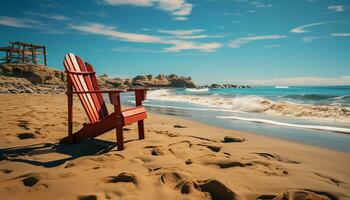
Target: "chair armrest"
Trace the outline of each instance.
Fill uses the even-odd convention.
[[[138,89],[128,89],[127,92],[132,91],[136,92],[135,93],[135,100],[136,106],[142,106],[142,100],[143,102],[146,98],[146,96],[148,89],[142,88]]]
[[[91,91],[78,91],[66,92],[66,94],[80,94],[95,93],[117,93],[126,92],[126,90],[93,90]]]
[[[128,92],[131,91],[129,92],[134,91],[147,91],[150,89],[142,88],[137,88],[133,89],[129,89],[125,90]]]

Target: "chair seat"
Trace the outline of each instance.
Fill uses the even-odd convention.
[[[147,116],[145,108],[142,106],[140,106],[138,107],[126,109],[122,111],[123,121],[123,125],[128,125],[141,120],[146,119]]]

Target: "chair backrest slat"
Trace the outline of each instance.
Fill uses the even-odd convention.
[[[81,101],[83,105],[83,107],[87,114],[89,119],[91,122],[94,121],[94,118],[92,114],[91,107],[89,104],[87,95],[85,94],[78,94],[78,96]],[[83,91],[79,78],[75,75],[71,74],[68,74],[68,77],[71,81],[73,85],[75,91]],[[75,71],[69,57],[64,61],[64,63],[65,67],[69,70],[73,70]]]
[[[103,97],[101,93],[96,93],[100,106],[101,104],[101,109],[99,115],[100,113],[100,117],[104,118],[108,116],[108,111],[105,103],[103,99]],[[95,75],[91,76],[90,76],[94,90],[100,90],[100,88],[99,86]],[[86,62],[85,61],[85,65],[87,70],[88,71],[92,72],[93,70],[92,65]]]
[[[70,53],[65,56],[64,64],[67,71],[69,77],[72,82],[75,91],[87,91],[85,92],[96,90],[95,84],[98,86],[95,74],[88,75],[69,73],[69,71],[78,72],[93,72],[91,65],[88,70],[84,62],[81,58]],[[108,114],[108,113],[101,94],[91,93],[80,93],[78,95],[86,112],[91,123],[97,122],[105,118]]]

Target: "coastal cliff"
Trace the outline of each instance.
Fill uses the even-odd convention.
[[[66,87],[65,83],[66,79],[64,72],[53,68],[41,65],[25,64],[18,64],[11,63],[7,64],[0,64],[0,93],[11,93],[15,94],[20,93],[38,93],[43,94],[64,92]]]
[[[39,93],[43,94],[64,92],[66,89],[66,76],[64,72],[53,68],[41,65],[25,64],[16,64],[13,63],[9,64],[0,64],[0,93]],[[161,74],[157,76],[147,75],[140,75],[133,78],[112,78],[105,74],[97,77],[98,83],[102,89],[111,89],[118,88],[123,89],[139,87],[154,88],[194,88],[196,86],[190,77],[179,76],[174,74],[166,75]]]

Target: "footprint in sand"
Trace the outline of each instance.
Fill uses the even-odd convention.
[[[225,136],[222,142],[227,143],[234,143],[232,142],[238,143],[246,141],[246,139],[244,138],[239,137]]]
[[[272,163],[269,163],[261,161],[252,161],[250,162],[254,164],[252,166],[263,173],[270,176],[284,176],[289,175],[289,172],[283,167],[279,165],[276,165]]]
[[[207,156],[205,157],[201,157],[199,160],[200,163],[204,165],[213,165],[217,166],[222,169],[233,168],[234,168],[241,167],[239,168],[249,167],[253,165],[253,164],[249,162],[245,163],[234,159],[228,158],[222,158],[214,156]]]
[[[313,173],[324,180],[325,182],[338,186],[343,183],[345,183],[341,181],[331,177],[324,175],[321,174],[316,172],[313,172]]]
[[[160,177],[162,183],[167,186],[174,189],[178,184],[180,182],[187,178],[183,173],[175,172],[164,172]]]
[[[178,184],[177,188],[179,189],[182,194],[189,194],[202,193],[202,198],[208,199],[206,198],[209,198],[215,200],[235,200],[236,198],[236,194],[229,188],[225,185],[219,181],[214,179],[210,179],[208,180],[188,180],[179,184]]]
[[[1,169],[0,171],[5,174],[9,174],[10,173],[14,171],[10,169]]]
[[[166,154],[166,149],[161,145],[157,146],[145,146],[143,149],[145,154],[147,155],[158,156],[162,156]]]
[[[138,175],[131,173],[123,172],[115,176],[109,176],[103,179],[102,182],[99,182],[99,187],[103,187],[103,188],[105,199],[115,199],[128,198],[135,199],[135,195],[134,197],[135,192],[141,190],[145,187],[148,187],[144,183],[142,175]]]
[[[192,147],[193,144],[189,141],[182,141],[174,143],[168,145],[169,150],[172,154],[177,155],[184,155],[188,153],[188,149]]]
[[[214,144],[204,143],[199,143],[201,144],[197,144],[195,145],[207,147],[209,149],[214,152],[219,152],[221,149],[221,147]]]
[[[178,137],[179,135],[179,133],[172,133],[168,131],[156,130],[154,130],[155,133],[168,136],[169,137]]]
[[[123,173],[121,173],[117,176],[111,176],[107,178],[106,182],[109,183],[132,183],[136,186],[138,185],[138,181],[135,175],[131,173],[121,172]]]
[[[68,163],[65,167],[65,168],[69,168],[78,167],[88,169],[98,169],[102,167],[108,168],[112,168],[116,163],[118,161],[124,160],[125,158],[123,155],[119,154],[101,154],[103,155],[87,156],[78,158]]]
[[[32,133],[19,133],[21,134],[17,134],[17,138],[21,140],[30,139],[34,139],[35,137],[36,136]]]
[[[184,141],[182,141],[175,143],[173,143],[168,145],[169,149],[169,151],[175,155],[181,156],[181,157],[188,154],[192,154],[193,153],[188,150],[205,152],[207,151],[205,150],[211,150],[206,152],[208,152],[208,153],[213,152],[219,152],[221,149],[221,147],[214,144],[205,142],[203,143],[194,144],[191,142],[187,140]]]
[[[137,163],[141,164],[151,162],[155,160],[156,159],[149,157],[151,156],[137,156],[139,157],[135,157],[129,160],[133,163]]]
[[[18,181],[24,186],[25,190],[30,191],[36,191],[48,188],[48,185],[44,183],[43,184],[43,180],[47,180],[48,177],[47,174],[43,173],[28,173],[12,179],[8,182],[8,185],[11,187],[12,184],[14,190],[15,187],[17,191],[18,187]]]
[[[199,187],[202,192],[208,192],[213,200],[220,200],[218,199],[225,200],[232,200],[236,199],[236,194],[225,185],[219,181],[217,180],[206,180],[204,181],[199,181]]]
[[[107,199],[102,196],[104,195],[97,195],[94,194],[90,195],[84,195],[78,196],[78,200],[100,200]]]
[[[285,191],[280,194],[276,195],[263,195],[258,197],[257,200],[335,200],[339,199],[335,196],[329,193],[325,192],[314,191],[310,190],[296,189],[294,190],[289,190]]]
[[[47,135],[43,133],[42,134],[41,128],[37,128],[39,129],[36,129],[34,133],[30,132],[22,133],[20,133],[16,135],[18,139],[23,140],[30,139],[39,138],[39,137],[43,138],[47,137]]]
[[[31,177],[28,177],[22,180],[23,184],[24,185],[28,187],[32,187],[33,186],[39,182],[39,178],[34,176],[29,176]]]
[[[178,184],[185,181],[186,180],[193,175],[188,171],[184,169],[176,167],[156,167],[158,168],[149,169],[150,176],[154,176],[159,177],[159,179],[160,183],[161,183],[172,189],[175,189]]]
[[[290,159],[287,157],[276,154],[261,152],[257,152],[259,153],[253,153],[256,154],[269,160],[275,160],[281,162],[293,164],[300,164],[300,162]]]
[[[187,140],[186,140],[174,143],[168,145],[169,151],[174,155],[185,160],[185,164],[187,165],[200,162],[204,159],[220,158],[230,158],[231,156],[230,154],[223,152],[221,152],[221,147],[211,142],[204,142],[196,144],[194,144]]]
[[[149,172],[151,176],[159,176],[160,183],[161,183],[170,188],[175,190],[179,190],[183,194],[190,195],[199,196],[204,199],[225,200],[231,200],[236,199],[236,194],[224,184],[217,180],[212,179],[206,180],[197,180],[193,178],[191,172],[177,167],[160,167]]]
[[[17,126],[26,130],[30,130],[31,128],[29,126],[29,122],[26,120],[18,120]]]

